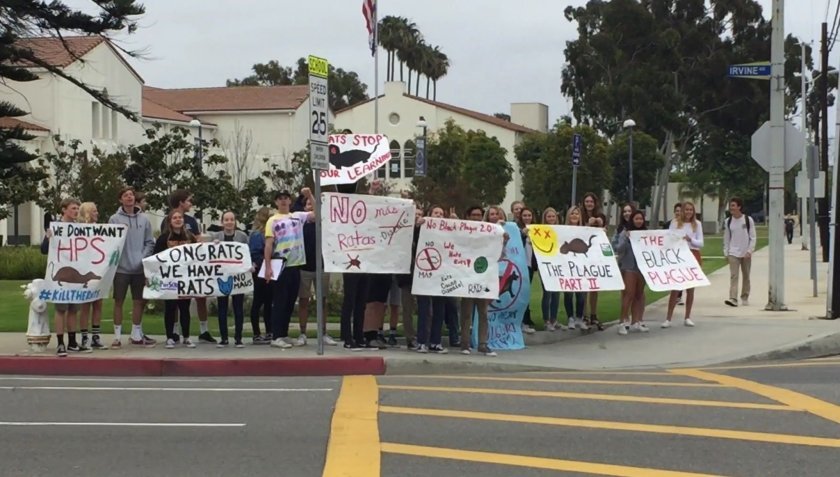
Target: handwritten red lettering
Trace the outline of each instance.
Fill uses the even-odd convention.
[[[362,223],[367,218],[367,211],[366,204],[360,200],[354,201],[352,205],[350,203],[350,198],[345,196],[336,196],[330,196],[330,222],[347,224],[351,221],[357,225]]]

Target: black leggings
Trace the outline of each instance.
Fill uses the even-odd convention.
[[[347,273],[343,275],[343,290],[344,294],[341,312],[340,325],[341,339],[347,343],[355,342],[360,343],[364,342],[363,326],[364,322],[364,316],[368,287],[368,278],[367,274],[359,274]]]
[[[273,301],[272,308],[272,330],[273,338],[287,338],[291,317],[294,311],[294,307],[298,296],[300,284],[300,271],[298,267],[288,267],[283,270],[277,280],[272,283],[272,297]]]
[[[165,300],[164,318],[165,330],[168,339],[174,339],[174,326],[176,319],[176,311],[179,315],[181,332],[184,339],[188,338],[190,334],[190,299],[179,299],[175,300]]]
[[[256,336],[260,335],[260,312],[262,308],[264,312],[263,316],[266,334],[271,334],[271,322],[272,300],[271,286],[265,279],[260,277],[255,272],[254,277],[254,292],[251,310],[251,322],[253,335]]]
[[[528,325],[533,327],[534,324],[531,317],[530,302],[529,299],[523,318],[523,324]],[[534,269],[529,267],[528,271],[529,275],[529,283],[533,283]]]
[[[564,292],[564,307],[568,318],[583,318],[584,314],[584,303],[586,294],[582,292]]]

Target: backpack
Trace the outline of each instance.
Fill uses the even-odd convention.
[[[751,225],[752,220],[750,216],[744,214],[746,220],[745,220],[747,232],[748,236],[749,236]],[[729,231],[731,236],[732,231],[731,230],[731,223],[732,217],[731,215],[727,218],[726,222],[726,226]]]

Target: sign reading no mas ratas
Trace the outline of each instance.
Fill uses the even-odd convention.
[[[252,266],[248,245],[236,242],[206,242],[178,246],[163,251],[143,260],[144,269],[147,283],[142,296],[146,299],[175,299],[191,297],[216,297],[249,293],[253,291],[253,280],[250,272]]]

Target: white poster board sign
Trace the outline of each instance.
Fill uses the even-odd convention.
[[[496,300],[499,296],[499,262],[503,249],[503,229],[500,225],[482,222],[427,217],[421,226],[416,255],[412,291],[414,295],[477,298]]]
[[[324,258],[325,271],[329,273],[392,273],[405,274],[410,273],[411,261],[411,252],[415,218],[415,206],[413,201],[404,199],[377,196],[333,193],[323,193],[321,219],[323,234],[322,246]]]
[[[613,249],[603,229],[583,226],[532,225],[528,228],[542,283],[547,291],[569,291],[584,292],[625,289]]]
[[[341,184],[352,184],[357,182],[363,177],[382,167],[391,159],[390,144],[388,138],[381,134],[344,134],[344,135],[329,135],[329,170],[314,171],[320,174],[322,186]]]
[[[630,233],[631,245],[639,268],[644,276],[646,282],[652,291],[683,290],[703,286],[709,286],[710,282],[692,253],[686,240],[673,232],[668,230],[652,230],[648,231],[634,231]]]
[[[173,299],[199,297],[219,297],[253,292],[252,266],[248,244],[234,242],[203,242],[170,248],[143,260],[144,270],[147,281],[143,294],[144,299]]]
[[[108,297],[126,238],[126,227],[122,225],[98,224],[84,224],[61,222],[54,222],[49,225],[53,236],[49,239],[48,262],[46,273],[38,298],[44,301],[54,303],[86,303]]]

